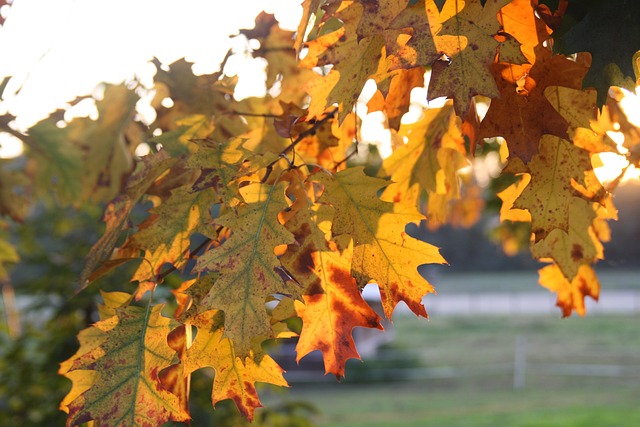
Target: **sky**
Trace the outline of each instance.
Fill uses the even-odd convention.
[[[240,36],[234,44],[228,36],[237,34],[239,28],[253,28],[255,16],[264,8],[275,14],[282,27],[293,30],[297,27],[302,9],[298,0],[239,0],[227,1],[183,0],[179,2],[163,0],[14,0],[13,5],[0,10],[8,19],[0,31],[0,77],[10,76],[14,77],[5,91],[5,99],[0,105],[0,113],[10,112],[17,117],[16,124],[19,129],[25,129],[78,96],[92,93],[100,82],[119,83],[135,76],[150,85],[155,67],[147,62],[155,56],[165,63],[170,63],[182,57],[195,63],[194,70],[197,74],[215,72],[230,46],[243,52],[246,41]],[[245,84],[256,81],[248,74],[252,71],[259,71],[260,67],[248,66],[235,58],[229,66],[238,65],[246,71],[238,87],[241,92],[251,91]],[[15,96],[10,95],[21,86],[20,92]]]
[[[293,30],[297,28],[302,11],[301,0],[234,0],[230,1],[200,0],[183,0],[179,2],[163,0],[14,0],[13,5],[2,7],[0,13],[8,19],[0,30],[0,77],[13,76],[0,103],[0,114],[10,113],[17,117],[14,127],[24,132],[35,123],[79,96],[91,94],[101,82],[117,84],[135,77],[145,85],[151,87],[155,67],[148,61],[155,57],[168,64],[183,57],[194,64],[194,73],[210,73],[216,71],[228,49],[232,48],[239,53],[227,62],[226,73],[240,75],[235,95],[238,99],[251,95],[262,95],[264,91],[263,63],[249,57],[244,37],[229,38],[243,28],[253,28],[256,15],[263,9],[274,14],[283,28]],[[379,119],[371,121],[363,132],[370,142],[379,142],[381,151],[388,151],[388,133]],[[12,144],[6,142],[7,134],[0,134],[0,157],[9,157]],[[624,166],[624,159],[611,159],[610,177]],[[414,98],[426,99],[426,91],[417,91]],[[598,172],[604,177],[606,172],[602,169]],[[637,108],[631,109],[640,111],[640,100]]]

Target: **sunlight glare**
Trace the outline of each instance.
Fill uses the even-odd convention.
[[[10,159],[15,158],[21,155],[23,151],[23,144],[21,140],[10,134],[5,132],[0,132],[0,159]]]

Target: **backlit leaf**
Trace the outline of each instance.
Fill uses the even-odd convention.
[[[211,271],[218,272],[220,276],[201,303],[203,307],[225,311],[225,336],[230,338],[238,355],[242,357],[246,357],[254,339],[262,340],[272,335],[265,307],[267,296],[274,294],[281,294],[299,297],[301,290],[299,285],[292,281],[283,279],[281,265],[274,252],[275,247],[293,242],[293,235],[278,222],[278,214],[287,207],[284,191],[284,184],[273,186],[262,184],[250,184],[239,189],[245,201],[235,212],[231,211],[216,219],[216,223],[229,228],[232,232],[232,236],[220,246],[203,254],[198,260],[196,268],[200,272]]]
[[[185,376],[201,368],[210,367],[215,370],[215,374],[212,392],[212,405],[222,400],[232,399],[240,411],[247,419],[252,420],[255,409],[262,406],[257,393],[255,382],[262,382],[282,386],[288,385],[282,375],[284,372],[274,360],[260,349],[249,352],[246,357],[239,357],[235,352],[231,340],[224,336],[224,316],[221,311],[214,310],[203,313],[192,319],[192,324],[197,327],[198,332],[192,346],[186,352],[183,362]]]
[[[326,373],[333,373],[339,378],[344,377],[345,362],[351,358],[360,358],[351,333],[356,326],[382,329],[379,317],[365,301],[362,296],[355,279],[351,276],[351,264],[353,245],[348,236],[343,235],[343,250],[336,243],[327,240],[331,237],[329,228],[333,215],[333,210],[330,206],[314,204],[313,196],[294,175],[289,190],[296,200],[291,210],[292,215],[284,224],[296,237],[296,242],[289,245],[287,251],[282,258],[283,265],[293,274],[304,289],[303,302],[295,301],[295,312],[301,317],[303,324],[298,343],[296,347],[298,361],[314,350],[320,350],[323,355]]]
[[[403,300],[416,315],[427,316],[421,299],[428,293],[435,291],[432,285],[418,273],[417,268],[420,264],[433,263],[441,264],[446,262],[436,247],[412,237],[406,233],[405,226],[411,222],[417,222],[425,218],[413,206],[405,204],[385,202],[378,197],[377,192],[389,183],[379,179],[367,177],[361,167],[344,170],[334,175],[322,173],[314,175],[313,180],[324,184],[324,191],[319,202],[332,204],[336,212],[332,230],[335,237],[345,234],[352,237],[354,246],[352,273],[361,287],[370,282],[375,282],[379,285],[385,315],[390,319],[397,303]]]
[[[135,426],[154,426],[169,421],[185,421],[190,418],[179,406],[178,398],[167,391],[161,385],[158,374],[162,368],[170,365],[175,353],[167,344],[166,338],[170,330],[170,319],[162,317],[160,312],[164,306],[160,305],[151,308],[129,307],[117,309],[115,316],[97,323],[94,327],[104,334],[104,340],[100,345],[75,358],[69,371],[86,370],[96,371],[98,377],[90,388],[68,404],[69,416],[67,425],[72,426],[92,420],[98,421],[104,425]]]

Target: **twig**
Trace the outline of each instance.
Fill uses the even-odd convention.
[[[279,153],[278,158],[269,163],[266,167],[268,171],[264,179],[265,181],[272,169],[272,167],[284,157],[285,157],[288,152],[294,149],[296,145],[306,138],[307,136],[314,135],[319,127],[334,117],[338,110],[337,106],[332,111],[328,112],[326,116],[312,123],[312,127],[302,132],[284,149]]]
[[[201,251],[212,242],[212,238],[207,238],[191,252],[188,248],[183,253],[185,256],[189,252],[187,259],[193,259]],[[155,282],[158,283],[162,282],[167,276],[178,269],[176,266],[172,265],[172,266],[168,268],[163,272],[158,274],[155,279]]]

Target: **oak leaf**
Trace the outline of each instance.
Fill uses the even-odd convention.
[[[467,2],[459,10],[459,0],[450,0],[442,8],[455,8],[457,13],[443,23],[436,37],[436,45],[439,51],[447,55],[446,59],[436,61],[432,66],[432,73],[428,89],[427,100],[432,100],[442,96],[453,98],[456,113],[461,117],[466,116],[471,98],[476,95],[482,95],[492,98],[499,97],[499,92],[491,73],[490,67],[496,57],[499,43],[494,37],[500,28],[500,24],[497,18],[498,11],[510,1],[508,0],[489,0],[482,6],[479,0],[471,0]]]
[[[372,79],[379,83],[383,81],[389,77],[386,55],[384,37],[380,34],[372,35],[361,39],[357,33],[358,25],[363,15],[363,4],[351,1],[343,1],[334,15],[344,23],[342,27],[307,43],[309,50],[305,58],[300,61],[300,65],[309,68],[331,64],[333,67],[327,76],[316,76],[309,84],[307,89],[311,97],[309,108],[309,116],[320,118],[327,107],[337,102],[341,107],[338,116],[339,123],[350,113],[358,98],[367,80]]]
[[[427,211],[427,219],[441,222],[446,216],[446,208],[449,201],[459,197],[458,171],[469,164],[465,156],[464,140],[459,127],[460,123],[450,103],[441,109],[428,109],[416,123],[402,125],[397,134],[408,142],[404,145],[400,146],[384,161],[379,176],[389,175],[392,182],[383,192],[382,200],[407,203],[419,207],[424,194],[428,193],[431,204]],[[438,197],[439,203],[432,203]]]
[[[305,290],[303,294],[304,305],[301,301],[294,301],[296,314],[301,317],[303,325],[296,348],[298,361],[314,350],[320,350],[323,356],[326,373],[332,373],[339,378],[343,377],[346,361],[351,358],[360,358],[351,334],[356,326],[382,329],[379,317],[363,298],[355,280],[351,275],[351,264],[353,245],[349,237],[343,235],[343,245],[337,244],[330,240],[331,236],[330,226],[333,218],[333,210],[329,205],[316,205],[313,192],[308,183],[302,183],[300,177],[293,176],[288,190],[295,201],[286,220],[285,225],[296,237],[296,243],[290,244],[282,259],[283,265],[290,271]]]
[[[345,234],[352,237],[354,244],[352,267],[352,274],[356,279],[360,287],[375,280],[379,287],[385,315],[390,319],[398,302],[404,301],[413,312],[426,317],[426,311],[421,300],[427,293],[435,291],[432,285],[418,273],[417,266],[427,263],[445,263],[437,248],[425,242],[417,240],[406,233],[405,227],[408,223],[420,221],[424,218],[413,205],[385,202],[378,197],[378,191],[390,183],[386,181],[365,176],[362,167],[353,167],[332,175],[317,173],[311,179],[324,185],[324,191],[318,203],[328,203],[333,206],[336,212],[332,228],[333,236],[339,236]]]
[[[553,292],[557,293],[557,301],[556,305],[560,307],[564,317],[570,316],[574,310],[583,317],[586,313],[585,302],[584,300],[587,295],[597,301],[599,297],[600,288],[600,284],[592,267],[586,264],[581,265],[577,275],[572,280],[568,280],[556,264],[552,264],[539,270],[539,283]]]
[[[219,309],[225,312],[225,336],[230,338],[238,355],[242,357],[247,355],[254,339],[264,339],[272,335],[265,307],[267,296],[274,294],[281,294],[299,297],[301,290],[299,285],[289,279],[283,277],[284,273],[280,262],[273,251],[278,246],[294,242],[294,236],[278,222],[278,214],[287,207],[283,183],[275,186],[257,183],[241,187],[240,192],[245,202],[234,211],[229,211],[215,220],[216,224],[228,227],[232,232],[231,237],[222,244],[199,257],[195,269],[199,272],[213,271],[220,274],[209,292],[200,303],[203,309]]]
[[[419,0],[410,3],[388,24],[389,29],[405,30],[409,33],[398,33],[394,39],[386,39],[386,49],[390,56],[390,69],[406,68],[431,66],[443,54],[435,47],[434,34],[441,28],[440,13],[434,0]]]
[[[537,152],[539,139],[546,134],[568,139],[568,121],[555,110],[543,93],[547,86],[559,86],[580,89],[589,64],[588,54],[579,55],[575,61],[560,55],[553,55],[547,44],[550,37],[550,31],[541,19],[537,18],[530,1],[515,0],[501,9],[499,16],[503,24],[504,31],[514,36],[522,45],[522,51],[530,63],[521,65],[497,63],[492,66],[492,74],[500,93],[499,97],[492,99],[490,106],[480,128],[480,136],[484,138],[499,136],[504,137],[508,145],[510,158],[517,157],[527,164]]]
[[[188,348],[182,361],[184,368],[184,375],[188,375],[199,369],[209,367],[215,369],[215,374],[211,399],[214,406],[219,400],[232,399],[242,414],[251,421],[253,417],[255,409],[262,406],[257,393],[255,383],[262,382],[282,386],[288,385],[283,376],[284,371],[271,357],[258,348],[253,350],[245,357],[239,357],[234,350],[231,340],[224,336],[224,314],[220,311],[215,310],[205,312],[195,317],[190,321],[197,329],[197,333],[192,345]]]
[[[594,263],[598,256],[599,248],[595,245],[602,246],[591,230],[592,224],[596,216],[592,204],[578,197],[569,197],[564,202],[569,205],[568,215],[568,227],[566,231],[559,228],[552,229],[546,237],[530,246],[532,254],[535,258],[542,259],[550,258],[554,260],[558,267],[569,281],[574,279],[581,265]]]
[[[73,362],[69,368],[69,372],[89,370],[96,372],[97,377],[89,389],[79,395],[68,404],[69,415],[67,425],[72,426],[91,420],[95,420],[105,425],[138,426],[153,426],[170,421],[186,421],[190,417],[180,406],[177,397],[164,389],[160,383],[159,370],[170,365],[175,354],[167,343],[167,336],[171,329],[171,320],[160,315],[163,305],[145,308],[137,307],[120,307],[115,310],[116,315],[97,323],[90,328],[100,336],[100,344],[82,347],[86,352],[73,356]]]
[[[545,135],[540,141],[539,151],[528,164],[531,180],[513,206],[518,209],[527,209],[531,214],[532,232],[535,236],[535,242],[545,239],[554,228],[569,232],[570,204],[566,202],[579,194],[572,183],[584,184],[585,171],[592,169],[589,153],[582,149],[561,138]]]

